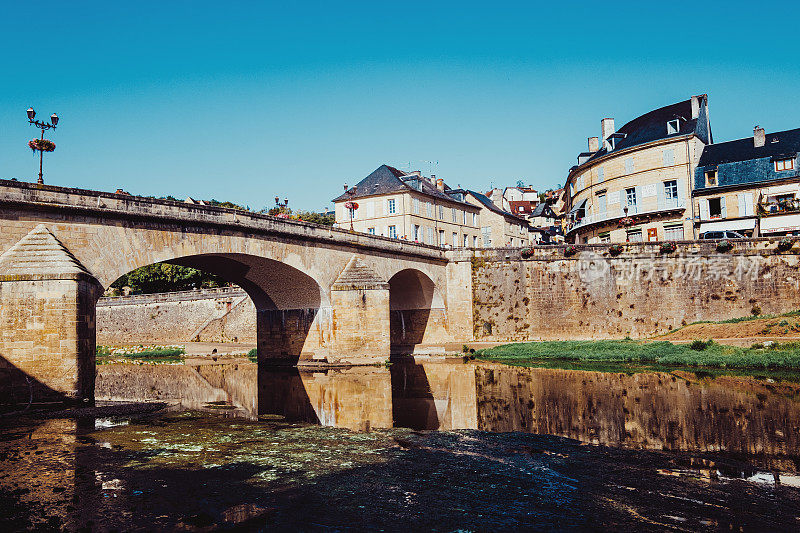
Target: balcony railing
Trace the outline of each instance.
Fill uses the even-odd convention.
[[[631,217],[658,213],[686,208],[686,200],[671,199],[669,200],[664,200],[661,205],[654,209],[646,210],[637,205],[630,205],[626,206],[628,209],[627,216]],[[626,217],[622,207],[613,211],[588,215],[579,220],[567,229],[567,233],[569,233],[591,224],[615,220]]]
[[[758,213],[767,216],[777,214],[796,213],[800,212],[800,200],[794,199],[796,200],[790,200],[774,202],[764,202],[758,204]]]

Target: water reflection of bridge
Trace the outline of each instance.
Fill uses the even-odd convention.
[[[259,369],[251,364],[137,367],[140,376],[130,381],[130,368],[123,370],[107,364],[98,370],[98,397],[116,397],[128,399],[183,398],[193,405],[208,401],[226,400],[241,407],[254,417],[258,414],[280,414],[288,419],[359,430],[393,427],[420,429],[473,429],[498,432],[517,431],[564,436],[589,443],[634,448],[707,452],[724,451],[793,459],[800,447],[800,404],[797,400],[800,384],[737,376],[700,377],[690,372],[628,374],[554,369],[509,367],[504,365],[430,361],[418,364],[396,363],[388,367],[358,367],[312,371]]]

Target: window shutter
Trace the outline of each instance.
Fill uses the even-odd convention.
[[[639,207],[642,203],[642,187],[638,184],[635,188],[635,203],[632,210],[633,213],[639,213]]]
[[[724,196],[720,198],[721,208],[721,217],[723,218],[727,218],[726,207],[725,201],[725,197]]]
[[[747,211],[745,194],[740,192],[737,196],[738,202],[739,216],[747,216],[746,211]]]
[[[665,149],[663,152],[663,165],[666,166],[670,166],[674,165],[674,150],[672,149]]]
[[[665,207],[665,186],[664,182],[660,182],[662,183],[657,184],[657,206],[659,210],[664,209]]]
[[[701,220],[708,220],[709,218],[709,208],[708,199],[700,199],[699,203],[700,209],[700,214]]]
[[[681,186],[683,185],[680,180],[677,180],[677,202],[678,202],[677,206],[680,207],[687,205],[685,203],[686,200],[684,188]],[[707,200],[706,202],[706,208],[707,206]],[[703,203],[701,200],[701,204]]]

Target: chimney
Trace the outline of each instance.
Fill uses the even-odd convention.
[[[438,190],[443,191],[445,190],[444,184],[444,180],[442,179],[437,179],[436,182],[436,186]]]
[[[691,96],[691,118],[696,120],[699,116],[699,110],[700,108],[702,95],[697,96]]]
[[[612,118],[605,118],[601,120],[601,138],[603,142],[611,135],[615,132],[614,119]]]
[[[599,141],[598,137],[589,137],[588,140],[588,151],[593,153],[598,151],[599,149]]]
[[[431,174],[430,179],[431,182],[435,187],[436,183],[436,176],[435,174]]]
[[[419,177],[421,177],[421,171],[417,170],[415,171],[411,171],[409,175],[413,175]]]
[[[759,147],[763,147],[765,144],[765,130],[759,126],[755,126],[754,131],[754,147],[758,148]]]

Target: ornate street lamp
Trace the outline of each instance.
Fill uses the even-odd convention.
[[[344,205],[346,209],[348,209],[350,216],[350,230],[354,232],[353,222],[355,210],[359,209],[358,203],[352,200],[352,199],[356,192],[357,188],[354,186],[348,189],[348,186],[345,182],[344,187],[344,191],[351,198]]]
[[[27,115],[29,123],[41,129],[41,137],[38,139],[33,139],[27,143],[34,153],[40,151],[40,165],[37,183],[43,184],[43,175],[42,168],[44,152],[51,152],[55,150],[56,145],[51,141],[44,138],[44,132],[48,129],[55,129],[59,121],[59,117],[54,113],[51,115],[49,123],[35,120],[36,112],[32,107],[27,110]]]

